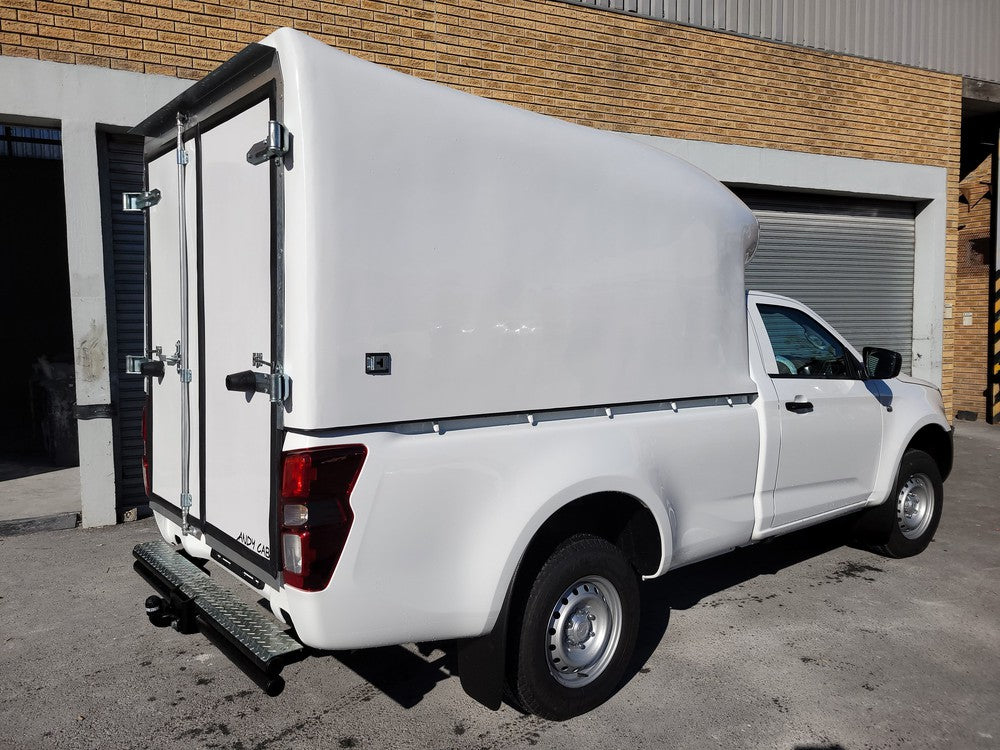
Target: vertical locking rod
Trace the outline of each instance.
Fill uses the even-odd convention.
[[[179,240],[181,328],[177,367],[180,378],[181,398],[181,488],[180,499],[182,533],[187,534],[191,531],[188,515],[192,504],[190,489],[190,390],[191,372],[189,367],[188,250],[186,220],[186,168],[189,156],[184,148],[183,133],[187,118],[178,111],[176,140],[178,185],[178,222]]]

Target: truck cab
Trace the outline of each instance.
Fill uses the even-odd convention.
[[[871,347],[863,356],[816,313],[800,302],[773,294],[750,292],[747,297],[752,376],[760,392],[761,458],[758,483],[771,489],[763,492],[753,538],[761,539],[881,502],[889,492],[898,471],[903,449],[921,435],[917,443],[937,458],[944,477],[950,470],[949,426],[944,416],[940,391],[933,385],[899,373],[898,354]]]

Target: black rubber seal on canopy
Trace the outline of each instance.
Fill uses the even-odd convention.
[[[176,127],[177,112],[191,113],[204,109],[246,83],[247,80],[270,69],[277,52],[273,47],[254,43],[248,46],[130,130],[130,134],[156,138],[162,136]]]

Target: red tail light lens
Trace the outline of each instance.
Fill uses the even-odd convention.
[[[312,454],[304,453],[289,453],[285,455],[281,494],[283,499],[304,498],[309,496],[312,482],[317,479],[317,472],[312,463]]]
[[[142,411],[141,422],[141,433],[143,450],[141,460],[143,481],[145,492],[147,497],[151,497],[151,480],[149,468],[148,449],[148,436],[147,417],[148,407],[144,406]]]
[[[286,584],[308,591],[319,591],[327,586],[341,555],[354,518],[350,503],[350,496],[366,458],[367,450],[362,444],[288,452],[284,455],[279,513],[284,580]]]

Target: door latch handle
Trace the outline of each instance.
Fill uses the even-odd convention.
[[[268,394],[272,403],[285,403],[291,395],[291,379],[288,375],[276,374],[269,374],[247,370],[227,375],[225,379],[226,390],[245,393],[248,403],[256,392]]]
[[[785,403],[786,409],[791,412],[801,413],[805,413],[813,411],[813,406],[812,402],[806,401],[790,401]]]
[[[256,373],[250,370],[247,370],[225,376],[225,382],[227,390],[235,392],[242,392],[249,395],[259,392],[269,392],[268,376],[263,373]]]
[[[161,379],[165,376],[165,366],[163,360],[153,360],[140,363],[139,366],[139,374],[145,377],[153,377]]]
[[[165,366],[179,366],[180,358],[180,343],[178,340],[176,352],[171,356],[164,356],[160,345],[156,347],[146,356],[126,355],[126,374],[140,375],[144,377],[156,378],[159,382],[165,377]]]

